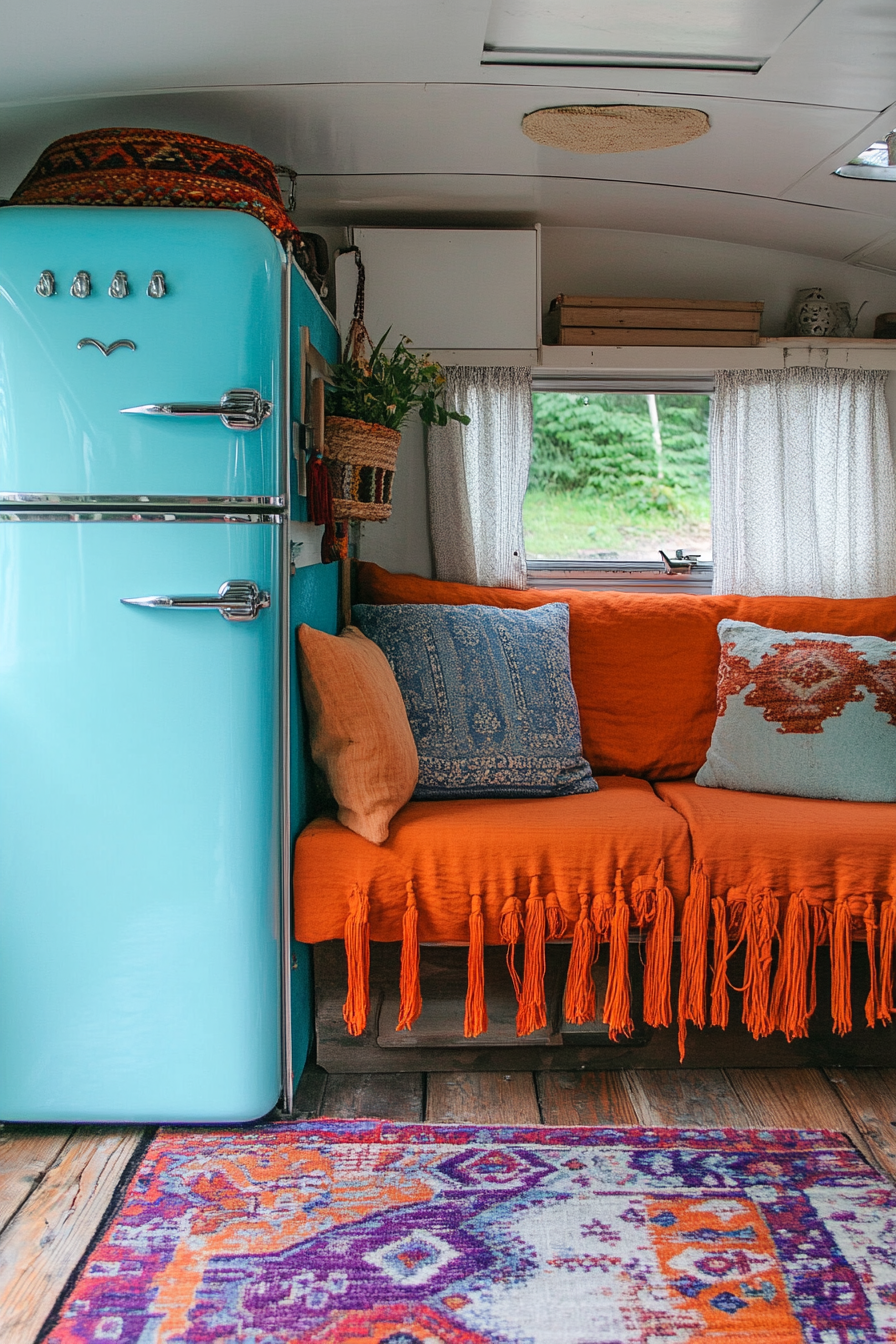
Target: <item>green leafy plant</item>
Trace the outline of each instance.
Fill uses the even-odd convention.
[[[331,415],[346,417],[399,430],[408,416],[416,407],[424,424],[445,426],[450,419],[469,425],[470,417],[445,409],[444,400],[446,379],[440,365],[430,359],[429,354],[418,355],[409,350],[410,338],[403,335],[392,353],[384,353],[383,346],[389,334],[388,330],[373,349],[369,357],[357,359],[345,357],[335,366],[332,386],[327,389],[327,412]]]

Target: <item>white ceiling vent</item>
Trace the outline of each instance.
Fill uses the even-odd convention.
[[[482,60],[484,64],[566,66],[601,66],[694,69],[756,72],[821,0],[693,0],[673,5],[664,0],[593,0],[586,5],[580,0],[493,0]]]

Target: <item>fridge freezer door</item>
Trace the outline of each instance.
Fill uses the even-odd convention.
[[[276,1104],[280,1087],[279,989],[280,798],[278,526],[270,523],[0,521],[0,1078],[0,1119],[8,1121],[240,1121],[259,1117]],[[226,580],[252,582],[272,600],[251,620],[224,620],[217,611],[127,606],[119,599],[150,594],[214,594]]]
[[[279,499],[284,492],[281,440],[281,334],[284,255],[279,243],[258,219],[227,210],[89,207],[15,207],[0,211],[0,495],[49,495],[78,498]],[[220,405],[222,397],[255,392],[260,407],[272,406],[256,428],[243,426]],[[132,407],[210,407],[207,415],[121,414]],[[163,292],[149,293],[155,273],[164,274]]]

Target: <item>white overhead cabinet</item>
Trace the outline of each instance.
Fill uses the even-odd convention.
[[[539,342],[538,230],[390,229],[354,228],[353,241],[359,247],[366,272],[365,324],[375,342],[390,328],[387,346],[393,347],[402,335],[410,336],[413,348],[446,356],[466,352],[488,363],[488,355],[527,355],[533,362]],[[354,255],[339,257],[336,270],[338,320],[344,337],[352,316],[357,276]]]

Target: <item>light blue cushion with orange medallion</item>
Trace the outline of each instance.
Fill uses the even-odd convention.
[[[741,791],[870,802],[896,802],[896,643],[876,637],[781,631],[746,622],[723,620],[717,625],[722,649],[718,683],[718,715],[706,761],[696,776],[697,785]]]
[[[420,773],[414,799],[497,797],[545,797],[594,792],[598,787],[582,754],[579,713],[570,675],[568,635],[569,615],[567,604],[553,603],[530,610],[512,610],[476,605],[358,605],[353,608],[353,622],[383,650],[396,675],[417,747]]]

